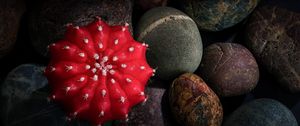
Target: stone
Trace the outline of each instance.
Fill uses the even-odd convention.
[[[259,70],[258,66],[254,57],[248,49],[241,45],[236,43],[215,43],[205,48],[203,54],[204,52],[203,58],[201,64],[199,68],[199,74],[218,95],[224,97],[242,95],[248,93],[255,88],[259,79]]]
[[[254,9],[257,5],[259,1],[260,0],[181,0],[183,4],[183,11],[187,13],[188,15],[192,17],[199,27],[199,28],[203,30],[214,31],[220,31],[233,26],[245,19]]]
[[[32,44],[37,52],[45,57],[47,54],[47,46],[52,43],[62,38],[64,34],[66,28],[65,27],[68,23],[72,23],[75,26],[79,26],[86,25],[94,21],[95,17],[98,16],[104,20],[110,25],[125,25],[126,22],[130,24],[130,27],[132,27],[131,22],[132,4],[132,0],[91,0],[87,1],[79,0],[63,0],[65,1],[57,0],[46,0],[41,2],[34,7],[30,13],[29,22],[29,26],[30,36]]]
[[[276,100],[263,98],[261,99],[257,99],[253,101],[247,103],[238,108],[225,120],[224,125],[225,126],[298,126],[297,122],[292,112],[285,106]]]
[[[169,97],[170,106],[174,117],[177,122],[182,125],[189,126],[221,126],[223,118],[223,109],[219,99],[217,96],[200,77],[194,74],[190,73],[185,73],[174,80],[170,88]]]
[[[143,42],[149,45],[149,50],[146,54],[148,62],[152,68],[157,68],[156,72],[157,77],[164,80],[172,80],[181,74],[188,72],[193,72],[196,70],[200,63],[202,55],[202,43],[200,34],[195,23],[192,19],[182,12],[176,9],[168,7],[157,7],[146,12],[140,20],[137,27],[136,26],[135,35],[138,41]]]
[[[254,12],[250,19],[245,32],[246,36],[245,38],[246,42],[245,43],[250,50],[254,55],[259,63],[263,65],[267,69],[282,86],[291,92],[300,92],[300,35],[300,18],[300,14],[275,6],[267,5],[258,8]]]

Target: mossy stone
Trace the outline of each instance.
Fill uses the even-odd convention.
[[[194,19],[197,24],[201,29],[211,31],[220,31],[222,30],[233,26],[240,22],[248,16],[254,9],[257,5],[259,1],[260,0],[181,0],[183,3],[183,8],[184,12],[185,12]]]
[[[202,57],[202,41],[197,26],[193,20],[182,12],[176,9],[168,7],[159,7],[150,10],[143,15],[138,24],[135,35],[138,41],[144,42],[148,44],[150,49],[147,52],[147,59],[149,63],[153,68],[157,68],[157,76],[162,79],[167,80],[171,80],[183,73],[188,72],[194,72],[199,65]]]
[[[298,126],[297,122],[292,112],[285,106],[279,102],[275,100],[262,98],[264,99],[257,99],[243,105],[237,109],[225,120],[224,125],[225,126]]]

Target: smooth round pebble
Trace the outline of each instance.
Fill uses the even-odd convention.
[[[248,103],[245,104],[235,110],[224,122],[223,126],[298,126],[297,122],[292,112],[285,106],[276,100],[263,98],[261,99],[257,99]]]
[[[153,68],[157,68],[156,74],[160,79],[167,80],[171,80],[183,73],[188,72],[193,72],[196,70],[200,63],[202,55],[202,43],[201,39],[200,34],[195,23],[192,19],[182,12],[176,9],[168,7],[158,7],[148,11],[143,15],[138,24],[135,31],[135,35],[138,41],[143,42],[149,45],[149,49],[146,54],[148,62]]]
[[[300,27],[300,13],[293,12],[279,7],[266,5],[256,9],[250,19],[245,32],[246,36],[245,38],[246,44],[253,53],[259,63],[269,70],[269,71],[280,84],[288,90],[295,93],[300,91]]]
[[[249,92],[256,87],[259,77],[259,69],[255,59],[249,50],[243,46],[239,44],[233,43],[215,43],[205,48],[203,54],[203,58],[201,64],[199,68],[199,74],[218,95],[223,97],[234,96],[245,94]]]
[[[189,126],[219,126],[222,124],[223,114],[223,109],[218,97],[206,84],[200,77],[191,73],[187,73],[180,76],[174,80],[170,88],[169,97],[170,106],[174,117],[177,122],[182,125]]]

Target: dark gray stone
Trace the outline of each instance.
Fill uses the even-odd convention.
[[[275,100],[269,99],[259,99],[252,101],[243,105],[237,109],[225,120],[224,125],[225,126],[298,126],[297,122],[293,114],[289,109],[279,102]]]

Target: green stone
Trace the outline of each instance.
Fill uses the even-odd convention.
[[[157,76],[162,79],[167,80],[173,79],[179,75],[186,72],[194,72],[199,65],[202,57],[202,41],[197,26],[193,20],[182,12],[176,9],[168,7],[159,7],[151,10],[145,13],[139,22],[136,31],[136,36],[138,41],[148,43],[150,48],[147,52],[147,59],[149,63],[153,68],[157,68]]]

